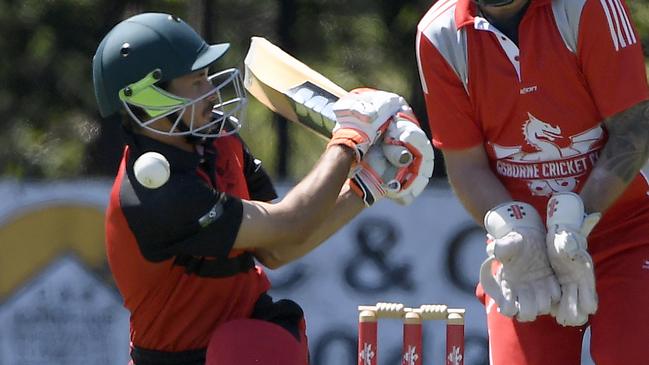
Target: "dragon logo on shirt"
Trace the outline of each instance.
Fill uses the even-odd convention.
[[[519,146],[504,146],[492,143],[493,150],[497,159],[496,166],[498,174],[505,177],[525,180],[533,196],[550,196],[553,192],[574,191],[578,184],[580,177],[588,172],[596,162],[603,137],[603,130],[599,125],[580,133],[567,137],[563,136],[561,128],[541,120],[528,113],[528,119],[523,123],[522,132],[526,144]]]

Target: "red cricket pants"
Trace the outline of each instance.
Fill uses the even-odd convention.
[[[640,365],[649,364],[649,244],[620,252],[595,263],[597,293],[599,298],[598,311],[590,318],[591,336],[590,353],[596,365]],[[490,359],[492,365],[579,365],[584,331],[587,327],[562,327],[550,316],[544,316],[531,323],[520,323],[497,312],[495,305],[489,306],[490,299],[479,286],[476,293],[481,300],[486,303],[490,346]]]

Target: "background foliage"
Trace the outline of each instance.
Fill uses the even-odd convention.
[[[232,50],[215,68],[240,67],[251,36],[260,35],[268,38],[347,89],[359,86],[370,86],[394,91],[406,96],[425,125],[425,113],[419,82],[413,45],[416,25],[433,1],[427,0],[168,0],[0,0],[0,98],[1,131],[0,136],[0,176],[24,179],[47,179],[112,176],[116,170],[121,146],[117,120],[102,120],[98,115],[92,89],[91,60],[99,40],[121,19],[142,11],[172,12],[185,19],[203,34],[208,42],[231,42]],[[296,179],[304,175],[324,148],[323,142],[303,129],[286,123],[253,101],[242,133],[255,154],[262,159],[274,177]],[[646,48],[649,40],[649,0],[627,0]],[[436,176],[443,176],[443,164],[436,164]]]

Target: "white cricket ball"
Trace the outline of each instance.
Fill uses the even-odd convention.
[[[151,189],[157,189],[166,183],[170,176],[170,166],[168,161],[162,154],[155,152],[146,152],[137,159],[134,164],[134,173],[138,182],[145,187]]]

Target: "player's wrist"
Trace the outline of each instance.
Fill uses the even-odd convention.
[[[367,151],[369,147],[369,142],[363,135],[352,129],[343,129],[335,131],[327,147],[336,146],[344,146],[354,153],[354,159],[356,163],[360,162]]]
[[[327,146],[327,150],[330,150],[346,159],[350,160],[354,164],[357,159],[357,152],[355,148],[352,144],[342,143],[329,143]]]

